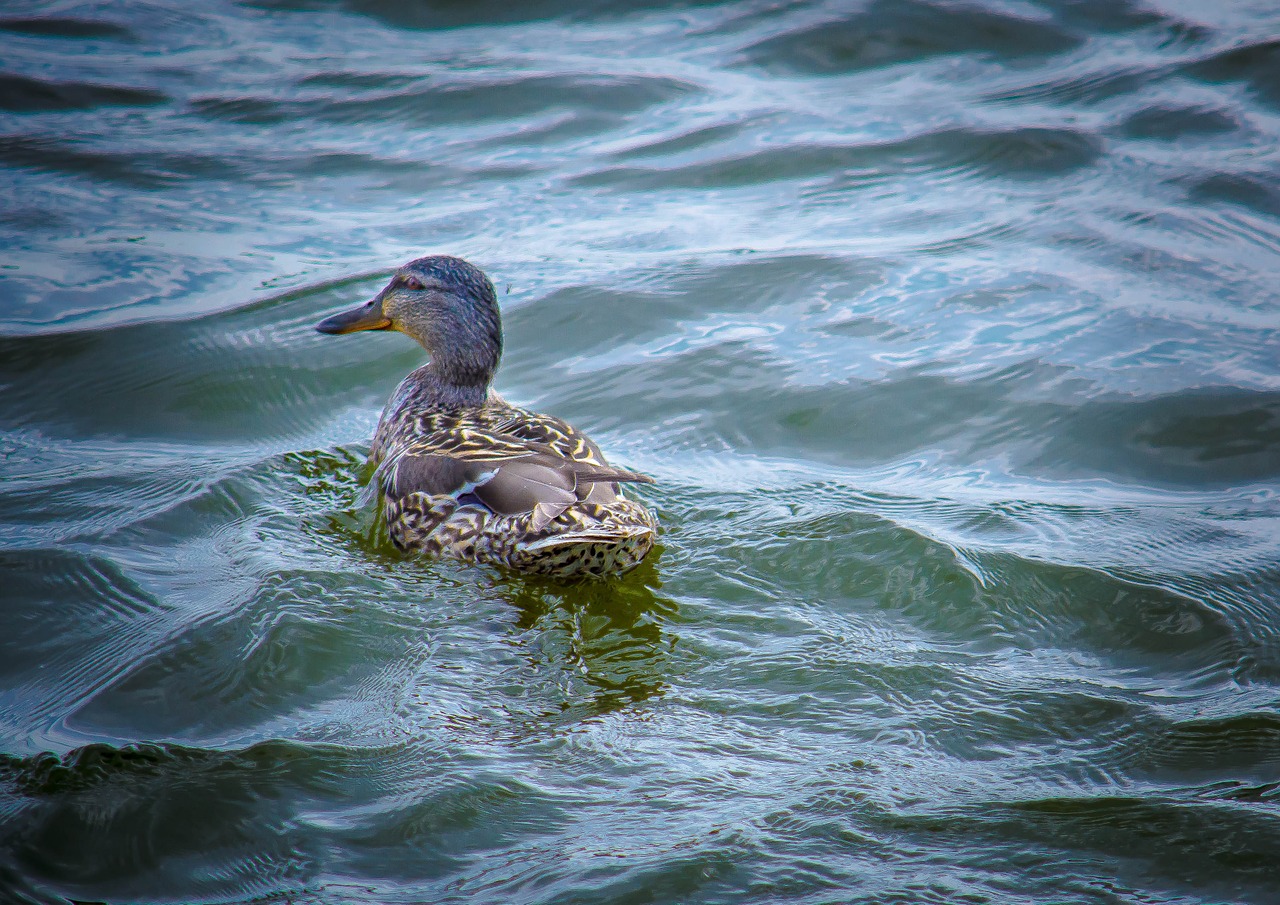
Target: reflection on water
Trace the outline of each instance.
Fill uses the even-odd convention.
[[[513,628],[520,630],[515,639],[528,658],[528,676],[520,684],[523,691],[536,681],[553,681],[563,689],[562,719],[575,723],[592,714],[605,714],[662,694],[668,669],[666,653],[677,641],[677,636],[665,626],[679,615],[677,602],[659,597],[653,588],[662,586],[652,562],[640,566],[637,578],[644,584],[627,583],[587,584],[568,592],[553,585],[519,587],[509,599],[517,615]]]
[[[1275,4],[1162,2],[667,4],[409,4],[371,0],[187,4],[150,0],[123,5],[12,3],[0,17],[0,584],[0,897],[22,902],[896,902],[1271,902],[1280,883],[1276,825],[1280,682],[1280,381],[1275,287],[1280,265],[1280,55]],[[664,525],[660,553],[617,583],[564,585],[405,556],[389,544],[367,492],[366,448],[385,398],[422,353],[396,335],[337,345],[313,333],[318,317],[376,292],[392,265],[430,251],[465,255],[495,277],[507,327],[502,393],[584,427],[619,461],[659,479],[639,491]]]

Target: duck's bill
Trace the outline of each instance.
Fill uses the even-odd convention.
[[[329,317],[317,324],[315,329],[322,333],[335,335],[368,330],[383,330],[391,328],[392,322],[383,313],[379,298],[355,308]]]

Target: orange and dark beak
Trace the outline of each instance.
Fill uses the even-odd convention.
[[[334,315],[317,324],[315,329],[322,333],[335,335],[368,330],[384,330],[392,328],[392,321],[384,315],[382,307],[382,295],[380,294],[367,303],[350,310]]]

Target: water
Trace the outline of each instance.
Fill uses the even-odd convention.
[[[0,602],[0,899],[17,902],[571,903],[1280,902],[1280,182],[1280,19],[1271,3],[943,2],[649,4],[400,4],[379,0],[162,3],[8,3],[0,23]],[[611,585],[560,585],[398,555],[360,499],[363,457],[382,402],[422,353],[400,335],[323,337],[311,325],[372,293],[396,264],[430,251],[465,255],[492,274],[505,308],[508,353],[497,384],[509,398],[581,425],[620,463],[658,478],[640,491],[665,526],[660,555]]]

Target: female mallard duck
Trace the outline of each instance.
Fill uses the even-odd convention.
[[[398,330],[418,341],[430,354],[430,362],[410,373],[393,394],[381,416],[369,454],[384,501],[389,534],[397,547],[470,561],[502,564],[521,571],[561,576],[618,574],[637,566],[653,545],[658,525],[649,509],[621,495],[620,482],[652,482],[649,477],[611,467],[593,441],[560,419],[513,407],[489,388],[503,348],[500,313],[492,284],[481,270],[462,259],[431,255],[403,265],[380,293],[361,307],[326,318],[315,329],[331,335],[366,330]]]

